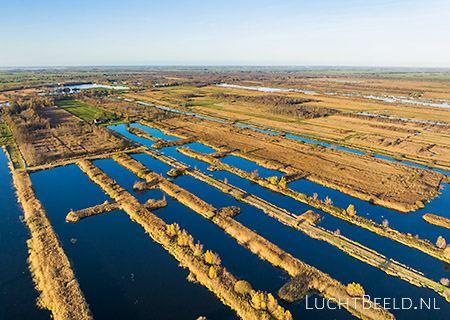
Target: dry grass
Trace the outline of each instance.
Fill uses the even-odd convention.
[[[449,229],[450,229],[450,219],[432,214],[431,214],[428,213],[423,216],[423,220],[431,224]]]
[[[38,304],[42,307],[51,310],[54,319],[92,319],[89,309],[71,267],[68,259],[40,201],[36,198],[31,180],[26,172],[13,171],[14,184],[17,190],[17,194],[24,210],[26,223],[31,233],[31,239],[27,241],[29,249],[29,263],[31,272],[37,289],[40,293]]]
[[[430,171],[394,162],[351,153],[292,140],[279,136],[275,136],[227,124],[189,117],[166,120],[161,126],[167,123],[166,128],[180,135],[196,137],[203,143],[218,149],[224,145],[233,150],[232,154],[237,155],[270,169],[277,169],[288,174],[298,173],[307,174],[306,179],[340,191],[363,200],[367,201],[403,212],[408,212],[417,209],[417,200],[425,203],[437,195],[439,186],[444,176],[440,173]]]
[[[98,205],[88,208],[77,211],[72,211],[67,214],[66,218],[66,222],[74,223],[86,218],[96,215],[114,211],[120,209],[120,205],[117,203],[110,203],[106,202],[106,203]]]

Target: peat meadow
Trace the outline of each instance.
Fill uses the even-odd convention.
[[[25,69],[0,71],[0,249],[0,319],[277,319],[281,320],[300,319],[448,319],[450,312],[450,177],[450,71],[444,70],[353,68],[259,68],[253,67],[116,68]]]

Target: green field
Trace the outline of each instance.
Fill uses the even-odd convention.
[[[64,109],[73,114],[89,122],[91,122],[95,119],[99,118],[103,118],[107,120],[115,119],[117,117],[114,113],[88,104],[75,100],[68,99],[70,100],[61,100],[56,103],[57,106]]]

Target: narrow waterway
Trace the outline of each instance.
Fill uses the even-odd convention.
[[[37,308],[36,301],[38,297],[38,293],[35,289],[27,263],[28,253],[26,242],[30,237],[26,224],[20,221],[23,216],[23,212],[16,198],[11,174],[8,165],[8,159],[2,148],[0,151],[0,201],[1,205],[0,210],[0,319],[9,320],[50,319],[50,312]]]

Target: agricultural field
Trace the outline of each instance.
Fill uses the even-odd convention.
[[[82,119],[86,121],[91,122],[96,119],[102,118],[106,120],[113,120],[118,117],[113,113],[103,109],[75,100],[68,99],[66,100],[61,100],[56,103],[56,106],[65,110]]]

